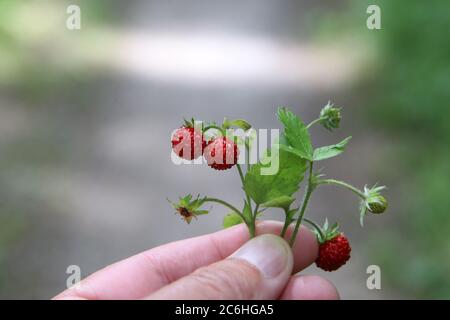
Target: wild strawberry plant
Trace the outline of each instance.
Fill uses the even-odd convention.
[[[329,103],[321,110],[318,118],[306,125],[299,117],[283,106],[278,109],[277,116],[283,127],[283,131],[278,140],[269,147],[264,156],[255,163],[250,163],[249,155],[254,143],[253,127],[245,120],[226,120],[221,124],[200,122],[199,126],[195,120],[188,121],[172,135],[172,148],[176,155],[186,160],[195,160],[203,156],[210,168],[221,171],[237,168],[244,194],[242,207],[238,207],[218,198],[194,196],[190,194],[179,199],[178,203],[171,203],[175,209],[187,223],[191,223],[192,219],[209,212],[204,208],[206,203],[215,203],[227,207],[231,212],[224,217],[224,228],[245,222],[251,238],[256,236],[256,221],[270,208],[277,208],[284,211],[285,220],[280,236],[285,237],[289,226],[294,225],[289,241],[292,247],[303,222],[309,223],[316,235],[320,246],[317,266],[327,271],[335,271],[350,259],[350,245],[346,237],[340,231],[337,223],[329,228],[327,220],[322,228],[312,220],[305,217],[310,199],[319,186],[328,185],[336,185],[348,189],[360,198],[359,218],[362,226],[367,213],[380,214],[386,211],[387,201],[381,194],[385,187],[376,185],[370,188],[366,186],[361,190],[343,181],[325,178],[324,173],[313,170],[317,162],[337,156],[343,152],[351,136],[336,144],[314,148],[311,139],[309,129],[314,125],[320,125],[330,131],[339,128],[341,120],[341,109]],[[245,149],[245,168],[241,166],[239,146]],[[303,184],[303,196],[300,205],[295,205],[297,196]],[[236,130],[244,131],[248,134],[242,138],[234,134]],[[277,169],[273,173],[269,170],[275,158],[277,162]]]

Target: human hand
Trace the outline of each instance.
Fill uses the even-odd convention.
[[[282,227],[280,222],[264,221],[257,224],[257,237],[249,241],[248,231],[243,224],[211,234],[166,244],[136,255],[102,269],[82,281],[75,287],[69,289],[56,296],[55,299],[177,299],[195,300],[210,299],[216,300],[263,299],[299,300],[308,299],[338,299],[339,295],[335,287],[327,280],[318,276],[303,276],[296,274],[314,262],[318,253],[318,245],[315,236],[306,228],[302,228],[292,250],[285,241],[273,234],[279,234]],[[286,238],[290,236],[289,231]]]

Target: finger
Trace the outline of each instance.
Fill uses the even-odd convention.
[[[234,227],[211,234],[170,243],[144,252],[110,266],[97,272],[85,279],[74,288],[69,289],[54,298],[56,299],[69,297],[91,299],[139,299],[188,274],[199,268],[221,260],[229,256],[249,239],[248,228],[244,225],[239,225]],[[298,272],[309,265],[316,259],[318,252],[318,246],[315,236],[307,229],[302,227],[294,246],[294,272]],[[282,228],[281,222],[265,221],[257,223],[257,234],[264,234],[268,233],[279,234]]]
[[[221,260],[232,253],[234,248],[238,248],[240,241],[244,242],[247,232],[243,224],[235,227],[206,235],[174,242],[151,249],[111,265],[91,275],[76,286],[67,290],[55,297],[57,299],[72,297],[80,297],[91,300],[124,299],[140,299],[168,284],[190,273],[200,267]]]
[[[292,276],[288,284],[284,290],[280,297],[281,300],[339,300],[339,294],[335,286],[331,282],[326,279],[319,276],[308,276],[296,275]]]
[[[317,258],[319,250],[319,246],[316,237],[307,227],[301,226],[300,230],[294,243],[292,249],[294,256],[294,268],[293,272],[296,273],[306,268],[312,264]],[[293,225],[287,229],[285,240],[289,240],[293,232]],[[275,231],[276,233],[280,231]]]
[[[287,242],[277,236],[265,234],[257,237],[249,241],[230,257],[206,267],[201,268],[163,288],[149,296],[148,299],[195,300],[265,299],[274,299],[278,297],[289,280],[293,266],[293,257],[292,252]]]

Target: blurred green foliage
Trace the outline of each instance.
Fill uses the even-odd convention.
[[[27,228],[40,213],[52,211],[52,206],[44,195],[47,190],[43,186],[45,173],[50,170],[56,171],[66,161],[75,130],[78,122],[86,122],[95,106],[91,106],[86,99],[92,103],[92,91],[89,87],[90,76],[95,75],[97,70],[92,66],[97,62],[98,53],[103,54],[93,43],[100,29],[107,29],[107,24],[115,18],[111,10],[118,1],[98,0],[94,1],[86,0],[67,1],[63,0],[29,0],[25,1],[9,0],[0,0],[0,126],[0,197],[0,288],[4,287],[9,270],[8,257],[17,245],[26,239]],[[82,33],[70,32],[65,28],[66,11],[67,5],[76,3],[82,7],[82,24],[85,28]],[[72,97],[70,108],[61,108],[59,101],[64,101],[64,97]],[[104,46],[107,39],[98,46]],[[6,293],[0,289],[0,295]]]
[[[391,282],[399,286],[412,295],[421,298],[450,298],[450,278],[448,274],[450,267],[450,199],[448,195],[450,184],[450,42],[448,38],[450,27],[450,2],[441,0],[430,2],[415,0],[406,2],[402,1],[381,1],[383,30],[380,35],[381,67],[372,84],[375,89],[372,93],[374,100],[369,114],[375,125],[384,127],[393,135],[402,147],[393,149],[395,156],[393,167],[399,169],[396,173],[397,181],[404,181],[398,222],[402,226],[383,247],[386,251],[378,254],[389,258],[386,262],[387,272]]]
[[[349,11],[327,24],[343,35],[356,37],[365,41],[366,45],[377,50],[375,66],[357,87],[356,95],[361,97],[369,109],[365,109],[368,123],[392,138],[387,140],[389,153],[383,164],[384,178],[379,176],[380,181],[391,181],[391,190],[396,196],[390,213],[392,217],[391,223],[376,235],[370,250],[376,249],[372,257],[382,265],[385,283],[410,297],[421,298],[450,298],[450,233],[450,198],[448,194],[450,187],[450,45],[448,34],[450,27],[450,2],[445,0],[429,2],[420,0],[402,1],[359,1],[349,1]],[[370,3],[381,7],[382,30],[373,31],[365,28],[366,10]]]
[[[93,74],[92,61],[97,62],[98,56],[105,53],[101,48],[105,43],[94,45],[99,41],[91,39],[99,32],[99,27],[105,29],[110,20],[116,20],[112,8],[116,1],[98,0],[94,1],[84,0],[71,1],[63,0],[50,0],[46,1],[34,0],[23,1],[9,0],[1,0],[0,8],[0,90],[15,93],[24,100],[35,101],[53,94],[56,88],[63,90],[83,82]],[[67,14],[66,9],[69,4],[78,4],[82,9],[82,24],[83,32],[71,32],[67,30],[66,25]],[[104,41],[110,40],[106,35]]]

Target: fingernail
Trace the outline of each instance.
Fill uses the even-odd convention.
[[[244,260],[253,265],[263,273],[265,277],[272,278],[277,276],[289,267],[292,262],[290,248],[286,242],[280,237],[273,235],[262,235],[250,240],[230,257]]]

